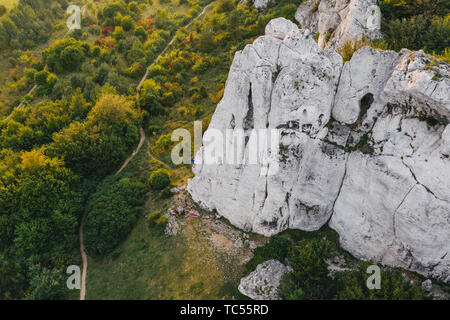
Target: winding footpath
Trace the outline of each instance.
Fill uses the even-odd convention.
[[[80,300],[85,300],[86,294],[86,285],[87,271],[88,261],[83,240],[83,227],[84,213],[80,223],[79,232],[79,236],[80,252],[82,259],[82,265],[83,263],[81,278],[80,296]],[[125,161],[119,170],[117,171],[115,175],[120,174],[127,166],[132,159],[138,154],[142,147],[144,143],[146,138],[144,129],[141,126],[140,130],[140,140],[138,145],[136,149]],[[157,63],[161,56],[163,56],[175,40],[175,34],[172,39],[149,67],[148,66],[146,72],[136,88],[136,98],[139,99],[139,90],[145,80],[147,79],[150,67]],[[189,28],[195,20],[199,18],[206,13],[207,8],[215,2],[211,2],[211,3],[205,6],[201,12],[183,28]],[[168,168],[167,164],[166,164],[157,159],[151,154],[149,148],[148,153],[151,158],[161,163]]]

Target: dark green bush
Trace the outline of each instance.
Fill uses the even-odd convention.
[[[293,269],[292,273],[285,274],[282,278],[279,291],[280,295],[283,299],[293,299],[297,298],[308,299],[330,299],[334,297],[335,291],[335,281],[329,277],[328,265],[325,261],[330,255],[332,248],[332,242],[325,240],[321,239],[306,239],[298,241],[290,250],[288,256],[289,261]]]
[[[380,2],[380,6],[382,13],[382,30],[385,40],[388,44],[390,49],[398,51],[403,48],[407,48],[413,50],[425,49],[429,53],[435,52],[441,55],[450,45],[450,25],[449,21],[450,3],[448,0],[385,0]]]
[[[110,252],[128,235],[137,219],[137,212],[135,207],[142,204],[142,196],[146,188],[142,183],[126,178],[119,179],[114,176],[105,179],[99,186],[89,201],[87,212],[83,225],[84,229],[84,242],[89,255],[102,255]]]
[[[267,244],[261,247],[256,248],[254,252],[254,256],[252,258],[247,264],[247,268],[248,272],[255,270],[258,265],[263,262],[272,259],[276,259],[283,263],[285,262],[291,242],[287,239],[279,236],[273,236]]]
[[[377,289],[369,290],[366,285],[367,279],[369,275],[366,273],[367,267],[371,264],[367,262],[361,262],[359,265],[357,270],[352,271],[340,272],[336,274],[338,288],[338,292],[336,298],[340,300],[419,300],[428,299],[426,293],[419,283],[416,282],[412,283],[403,276],[400,269],[381,268],[381,288]]]
[[[170,183],[170,179],[168,171],[164,169],[158,169],[151,174],[149,180],[151,188],[155,190],[161,190],[167,187]]]
[[[164,188],[164,190],[162,190],[161,195],[160,193],[161,198],[166,199],[171,198],[173,194],[172,193],[170,190],[171,189],[168,185],[168,187]]]
[[[30,278],[30,293],[26,296],[27,300],[53,300],[61,298],[63,296],[65,287],[65,278],[61,270],[55,269],[50,269],[43,267],[39,265],[35,265],[30,268],[29,276]]]

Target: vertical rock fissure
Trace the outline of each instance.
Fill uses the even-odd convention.
[[[248,110],[246,115],[244,119],[243,126],[244,131],[252,130],[254,127],[254,110],[253,106],[252,89],[252,83],[250,83],[250,85],[248,97]]]
[[[275,67],[277,68],[276,73],[276,77],[274,78],[272,73],[272,82],[270,92],[269,106],[268,109],[266,116],[266,127],[270,126],[269,125],[269,116],[271,111],[272,105],[272,99],[273,91],[275,87],[275,83],[277,79],[279,74],[279,69],[278,71],[279,65],[279,59],[281,47],[281,43],[278,47],[277,54],[276,62],[275,63]]]
[[[329,218],[327,222],[327,224],[328,224],[332,217],[335,211],[335,206],[338,199],[341,193],[342,188],[347,174],[347,167],[350,154],[348,154],[346,159],[345,162],[344,172],[342,180],[339,187],[338,193],[333,203],[332,208],[332,213]]]
[[[338,79],[335,90],[333,98],[333,103],[330,112],[331,115],[332,113],[336,103],[336,98],[339,86],[341,81],[341,77],[343,72],[343,65],[340,69],[340,71]]]

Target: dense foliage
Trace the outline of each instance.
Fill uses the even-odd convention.
[[[155,190],[161,190],[167,187],[170,183],[170,179],[168,171],[165,169],[159,169],[151,173],[149,180],[150,186]]]
[[[333,282],[329,276],[328,266],[325,260],[330,257],[331,249],[331,244],[328,240],[319,239],[307,240],[306,239],[298,242],[290,248],[288,259],[294,271],[285,275],[280,286],[280,296],[285,299],[332,299],[335,288]]]
[[[379,3],[382,11],[382,31],[384,35],[384,40],[389,44],[389,48],[398,51],[404,48],[415,50],[424,49],[430,53],[434,52],[442,55],[446,48],[450,48],[450,2],[447,0],[384,0]]]
[[[54,135],[53,138],[54,142],[49,146],[49,153],[55,156],[59,156],[63,158],[68,166],[76,172],[84,176],[104,176],[119,166],[123,159],[128,155],[138,142],[139,138],[138,125],[139,121],[139,117],[136,111],[131,107],[131,103],[124,98],[114,94],[104,94],[98,101],[89,113],[85,122],[72,122],[69,127]]]
[[[64,17],[65,11],[68,6],[68,2],[64,0],[51,1],[50,5],[48,0],[20,0],[17,6],[4,15],[0,17],[0,50],[9,47],[16,49],[28,49],[33,47],[48,40],[54,30],[55,21]]]
[[[249,273],[250,272],[256,269],[257,265],[263,262],[271,259],[275,259],[281,261],[279,262],[284,262],[287,257],[288,253],[291,243],[288,239],[281,237],[277,236],[273,236],[265,246],[259,247],[254,250],[254,255],[251,260],[247,263],[246,267]]]
[[[93,256],[106,254],[112,251],[130,232],[137,218],[135,207],[142,204],[145,187],[142,183],[136,182],[129,178],[107,177],[98,187],[96,192],[92,196],[87,208],[87,213],[83,223],[84,233],[84,241],[88,254]]]
[[[382,268],[381,271],[381,289],[369,290],[366,284],[368,276],[366,271],[369,263],[360,262],[356,270],[343,272],[337,274],[337,293],[336,298],[343,300],[416,300],[429,299],[424,290],[418,282],[411,283],[409,279],[404,276],[406,276],[404,272],[398,269]]]
[[[339,271],[331,273],[328,267],[328,261],[337,254],[337,247],[335,243],[324,237],[310,237],[296,242],[290,247],[288,257],[293,272],[285,274],[280,282],[279,293],[281,298],[291,300],[316,299],[370,300],[402,300],[427,299],[428,297],[418,281],[411,282],[402,272],[397,269],[385,268],[381,267],[381,289],[368,289],[367,284],[368,275],[366,270],[371,263],[367,262],[361,262],[355,266],[350,266],[351,271]]]

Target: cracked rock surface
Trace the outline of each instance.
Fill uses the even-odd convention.
[[[298,21],[302,28],[307,29],[314,33],[319,32],[318,44],[320,48],[334,47],[339,48],[347,41],[356,39],[361,39],[363,35],[372,40],[379,39],[382,35],[380,30],[379,19],[380,14],[377,4],[377,0],[309,0],[302,3],[299,7],[295,15],[296,20]]]
[[[278,292],[278,288],[281,279],[284,274],[293,270],[277,260],[272,259],[264,262],[258,265],[255,270],[246,277],[241,279],[238,289],[241,293],[255,300],[279,300]]]
[[[320,50],[309,31],[300,29],[284,18],[276,18],[267,25],[266,34],[236,53],[226,85],[223,99],[218,105],[209,127],[223,132],[242,132],[247,141],[253,129],[279,129],[281,137],[277,157],[279,164],[276,174],[264,175],[259,165],[249,164],[248,151],[250,143],[243,143],[240,148],[242,163],[232,164],[221,163],[207,164],[201,161],[212,150],[206,142],[196,156],[195,177],[189,181],[188,190],[194,199],[208,209],[215,209],[237,227],[269,236],[290,228],[313,231],[327,223],[339,233],[341,245],[356,257],[395,266],[400,266],[446,282],[450,282],[450,66],[436,61],[421,51],[380,51],[367,47],[362,48],[344,65],[340,56],[332,49]]]

